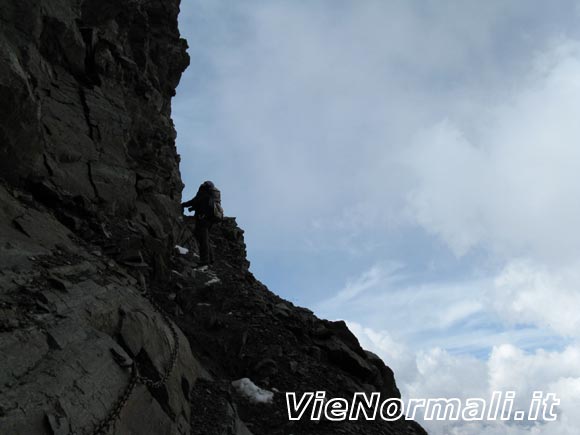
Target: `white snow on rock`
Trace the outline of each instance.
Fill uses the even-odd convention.
[[[216,276],[205,283],[205,286],[208,286],[220,283],[222,281],[218,278]]]
[[[188,254],[189,250],[186,248],[182,247],[178,245],[175,246],[175,247],[179,252],[181,255],[185,255]]]
[[[247,398],[254,403],[265,403],[267,404],[272,403],[274,394],[273,392],[263,389],[254,384],[249,378],[243,378],[232,382],[232,386],[236,389],[236,391]]]

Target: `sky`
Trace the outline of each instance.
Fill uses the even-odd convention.
[[[541,423],[423,422],[432,435],[509,434],[572,435],[580,425],[580,229],[580,37],[580,1],[556,1],[326,0],[308,1],[258,0],[186,0],[181,6],[180,31],[189,43],[190,62],[172,104],[186,198],[192,197],[202,181],[211,178],[221,190],[225,214],[235,216],[245,235],[252,272],[275,293],[328,319],[345,319],[364,347],[375,352],[393,369],[404,398],[453,397],[489,397],[494,390],[516,390],[516,406],[524,407],[534,390],[557,393],[561,400],[557,422]]]

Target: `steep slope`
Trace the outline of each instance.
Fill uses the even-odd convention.
[[[356,337],[349,331],[344,322],[331,322],[317,318],[310,310],[295,306],[272,293],[251,274],[246,257],[242,230],[238,228],[233,218],[227,218],[224,222],[213,228],[212,237],[218,260],[209,270],[194,268],[195,252],[175,256],[173,262],[172,293],[165,304],[167,310],[175,313],[176,321],[189,339],[194,353],[208,371],[194,387],[194,396],[201,400],[193,404],[194,434],[225,434],[223,427],[217,427],[213,415],[202,412],[209,402],[227,407],[228,402],[235,406],[241,418],[255,434],[424,434],[423,430],[417,423],[406,421],[387,423],[380,420],[366,423],[362,421],[332,422],[328,421],[312,422],[307,417],[294,423],[288,420],[285,392],[295,392],[300,396],[303,392],[326,391],[328,397],[351,398],[355,392],[380,393],[383,399],[400,396],[392,372],[376,355],[362,349]],[[230,380],[249,377],[262,388],[276,392],[272,405],[256,404],[229,388]],[[193,240],[184,232],[183,246],[194,247]]]
[[[414,422],[374,423],[288,422],[283,392],[327,390],[329,396],[347,397],[356,391],[378,391],[386,397],[399,396],[392,373],[378,357],[364,351],[343,323],[318,320],[311,312],[280,299],[258,282],[248,270],[242,232],[231,218],[214,228],[211,235],[220,260],[209,270],[196,268],[196,247],[191,235],[193,221],[182,216],[179,205],[182,187],[169,107],[181,74],[189,61],[177,28],[179,0],[0,0],[0,434],[115,434],[201,434],[424,433]],[[275,392],[272,404],[253,404],[234,391],[231,381],[246,377]],[[175,249],[176,243],[191,249],[185,256]]]

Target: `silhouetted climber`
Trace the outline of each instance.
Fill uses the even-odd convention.
[[[195,211],[195,224],[194,235],[198,244],[200,253],[200,265],[207,265],[213,263],[214,259],[213,251],[210,244],[209,237],[209,232],[213,224],[223,220],[223,210],[221,206],[221,194],[212,181],[206,181],[201,184],[195,197],[189,201],[182,203],[182,208],[188,208],[189,211]]]

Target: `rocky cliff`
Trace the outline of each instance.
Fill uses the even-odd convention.
[[[330,396],[347,397],[356,391],[378,391],[386,398],[399,395],[391,370],[376,356],[364,350],[343,323],[319,320],[311,312],[278,298],[252,276],[246,259],[243,232],[230,217],[211,232],[219,261],[210,269],[196,267],[196,247],[191,234],[193,223],[180,212],[182,185],[170,111],[171,98],[189,59],[177,28],[178,0],[0,0],[0,434],[9,434],[281,434],[400,434],[425,433],[414,422],[289,422],[283,393],[326,390]],[[253,403],[232,386],[232,381],[245,377],[274,394],[272,403]],[[175,249],[176,244],[190,249],[186,254]]]

